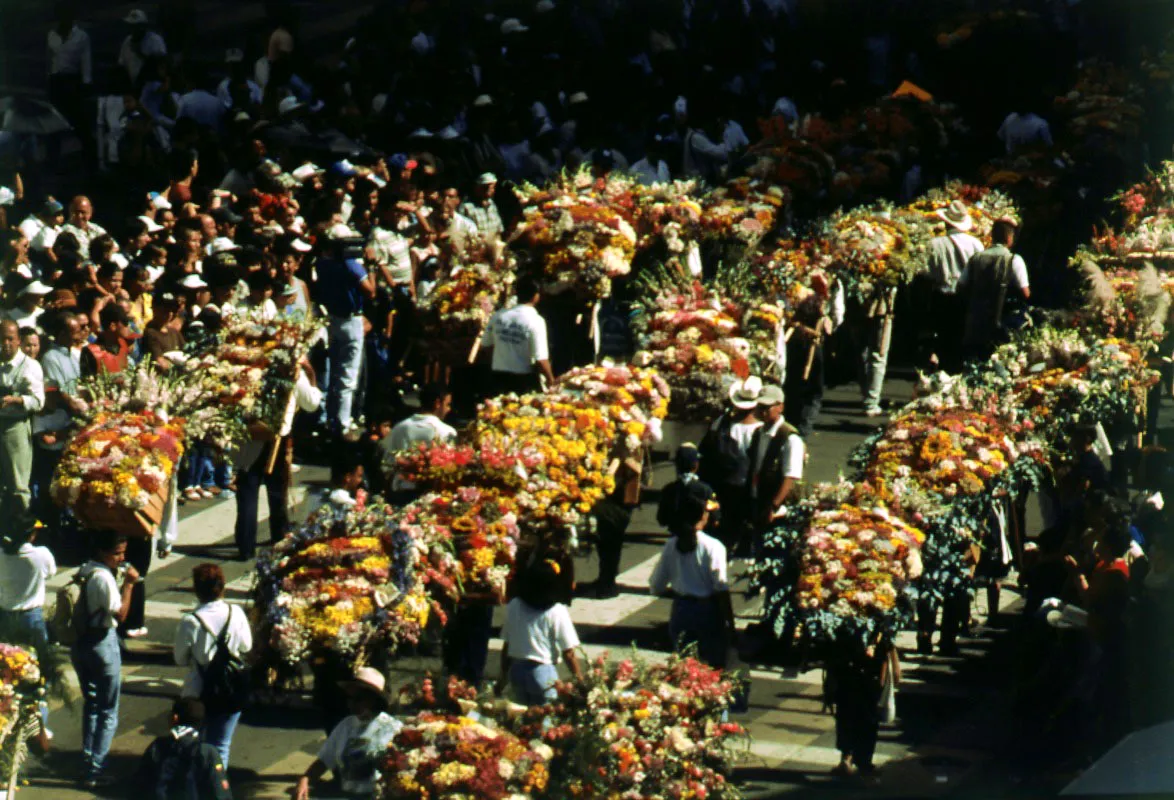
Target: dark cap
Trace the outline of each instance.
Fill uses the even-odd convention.
[[[64,205],[55,199],[49,198],[51,199],[46,200],[42,209],[42,214],[46,216],[54,216],[64,214],[65,210]]]
[[[237,214],[230,208],[226,206],[221,206],[209,212],[217,224],[239,224],[243,218],[241,215]]]
[[[688,472],[692,471],[699,465],[700,459],[700,455],[697,446],[691,443],[685,443],[679,446],[675,456],[675,464],[678,472]]]

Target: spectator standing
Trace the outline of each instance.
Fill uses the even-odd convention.
[[[66,433],[77,416],[87,408],[87,404],[76,394],[81,374],[81,354],[86,338],[79,317],[75,314],[66,312],[58,316],[52,343],[44,351],[41,358],[45,390],[45,413],[36,417],[33,422],[34,447],[32,481],[36,485],[37,517],[45,521],[60,513],[49,496],[50,485],[65,446]]]
[[[40,365],[21,351],[19,327],[14,322],[7,320],[0,323],[0,513],[28,512],[31,500],[30,483],[33,457],[32,440],[32,419],[44,406],[45,399],[43,373]]]
[[[338,237],[327,240],[326,251],[317,264],[320,300],[329,315],[328,330],[330,373],[330,382],[327,399],[327,412],[332,431],[345,437],[356,431],[354,403],[359,384],[364,350],[365,320],[362,313],[364,301],[375,298],[374,276],[369,273],[361,257],[361,240],[356,237],[348,239]]]
[[[72,200],[69,209],[69,220],[62,228],[62,233],[69,233],[76,239],[78,246],[78,252],[83,259],[90,257],[90,246],[94,239],[107,234],[105,229],[93,222],[93,207],[89,198],[80,194]]]
[[[126,618],[130,605],[130,596],[140,577],[132,565],[123,566],[126,550],[126,538],[111,530],[102,530],[91,534],[96,556],[80,568],[75,579],[81,584],[81,595],[77,606],[75,626],[79,631],[78,640],[72,645],[71,655],[83,696],[82,725],[83,786],[90,790],[107,783],[103,774],[106,759],[117,728],[121,680],[121,654],[115,627]]]
[[[200,699],[204,690],[204,674],[221,646],[227,647],[233,657],[241,658],[253,648],[252,632],[244,610],[224,601],[225,578],[220,566],[205,562],[193,568],[193,589],[200,606],[181,617],[174,644],[174,657],[177,665],[190,667],[181,692],[183,698]],[[202,732],[202,741],[216,748],[223,765],[228,766],[233,734],[240,718],[241,709],[207,709]]]
[[[60,0],[57,5],[56,24],[47,36],[47,47],[49,66],[49,100],[66,117],[83,143],[83,152],[89,152],[88,116],[85,110],[85,97],[92,84],[92,57],[90,36],[75,23],[73,3],[68,0]]]
[[[476,187],[474,199],[463,203],[458,210],[463,216],[473,221],[478,231],[487,243],[491,243],[503,237],[504,225],[494,199],[497,182],[497,176],[490,172],[480,174]]]
[[[166,44],[160,35],[149,28],[147,15],[142,9],[133,9],[123,20],[130,28],[130,32],[123,41],[118,58],[118,64],[125,69],[131,84],[137,86],[144,63],[149,58],[164,58],[167,54]]]

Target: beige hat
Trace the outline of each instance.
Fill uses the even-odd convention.
[[[973,219],[969,213],[965,204],[960,201],[954,200],[948,206],[935,212],[936,216],[952,228],[961,232],[969,231],[973,225]]]
[[[355,671],[353,679],[339,682],[340,687],[351,688],[373,691],[378,694],[382,695],[386,686],[385,677],[377,669],[365,666],[359,668]]]
[[[763,384],[759,376],[750,376],[744,381],[738,381],[731,385],[729,391],[729,398],[732,405],[736,408],[743,410],[749,410],[755,408],[763,389]]]
[[[756,404],[760,407],[767,408],[783,404],[785,396],[782,388],[775,384],[768,384],[764,386]]]

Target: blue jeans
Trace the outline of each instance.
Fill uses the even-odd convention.
[[[72,646],[71,655],[83,696],[82,723],[82,750],[86,777],[95,777],[101,774],[117,728],[121,677],[121,656],[116,632],[112,627],[96,638],[93,634]]]
[[[514,660],[510,669],[510,681],[515,694],[516,700],[529,706],[542,705],[557,699],[557,692],[554,685],[558,678],[557,668],[551,664],[540,664],[526,660]]]
[[[228,768],[232,738],[241,716],[241,711],[229,713],[208,713],[205,719],[202,732],[203,742],[211,745],[218,750],[224,769]]]
[[[330,317],[328,333],[330,368],[330,380],[327,401],[327,413],[330,424],[338,430],[345,431],[352,424],[354,399],[358,388],[362,362],[364,332],[362,315],[349,317]]]
[[[32,647],[35,651],[43,674],[48,667],[49,645],[49,637],[43,614],[43,609],[39,607],[21,611],[0,611],[0,641]],[[43,730],[48,730],[48,703],[42,700],[39,704]]]
[[[727,661],[727,638],[717,601],[713,598],[698,598],[679,596],[674,599],[670,619],[670,631],[675,649],[680,650],[691,644],[697,645],[697,658],[711,667],[724,669]]]

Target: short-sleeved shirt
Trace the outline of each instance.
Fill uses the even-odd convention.
[[[492,371],[516,374],[530,374],[533,370],[533,363],[549,359],[546,322],[531,304],[519,304],[512,308],[497,312],[490,320],[483,338],[483,343],[493,348]]]
[[[114,575],[106,565],[91,560],[80,569],[80,575],[88,578],[85,589],[84,609],[88,616],[88,630],[102,630],[116,627],[118,623],[116,616],[121,609],[121,595]]]
[[[317,285],[318,292],[322,303],[329,315],[336,317],[351,317],[362,311],[362,294],[360,283],[367,278],[368,272],[361,259],[349,258],[347,259],[323,259],[318,262],[319,279]]]
[[[418,444],[436,441],[448,442],[456,438],[456,430],[432,414],[416,414],[395,425],[391,431],[379,444],[379,449],[384,455],[385,461],[395,453],[413,448]],[[392,483],[393,490],[411,490],[415,488],[415,484],[395,476]]]
[[[56,574],[56,563],[52,553],[48,548],[25,542],[13,555],[4,554],[0,555],[0,610],[11,611],[23,611],[43,607],[45,599],[45,581]]]
[[[182,351],[185,345],[185,340],[181,332],[169,328],[163,330],[153,327],[148,327],[143,335],[144,345],[147,353],[153,358],[158,358],[167,353]]]
[[[381,227],[376,227],[371,232],[368,245],[374,253],[377,262],[386,266],[393,281],[397,285],[410,283],[412,279],[411,240],[398,232]]]
[[[385,756],[388,743],[402,730],[402,723],[386,713],[382,712],[366,723],[354,715],[346,717],[336,726],[318,752],[317,758],[339,778],[343,792],[354,796],[373,797],[380,775],[379,767]]]
[[[728,590],[728,571],[727,552],[723,543],[703,532],[697,532],[697,547],[692,552],[680,553],[677,547],[678,537],[674,536],[666,543],[650,580],[650,587],[654,594],[661,594],[670,587],[676,595],[699,598],[708,598],[719,592]]]
[[[945,294],[954,294],[959,279],[970,258],[983,250],[982,242],[970,234],[959,232],[954,232],[949,234],[932,239],[929,244],[928,273],[936,289]]]
[[[580,642],[568,609],[563,603],[557,603],[544,610],[535,609],[519,598],[514,598],[507,606],[505,623],[502,629],[502,636],[510,658],[546,664],[556,664],[562,653],[579,646]]]

